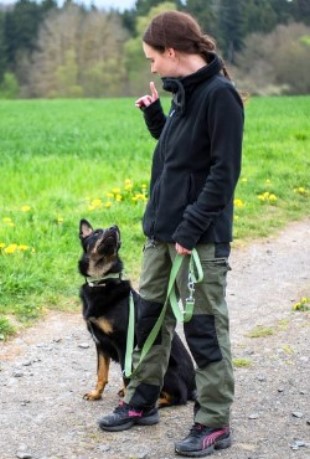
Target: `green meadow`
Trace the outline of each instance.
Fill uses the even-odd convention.
[[[82,280],[77,271],[77,263],[80,253],[78,234],[80,218],[86,218],[96,226],[109,226],[115,223],[121,228],[123,245],[121,251],[127,273],[135,284],[138,278],[144,237],[141,228],[141,218],[147,197],[149,173],[155,140],[150,137],[144,126],[143,118],[131,99],[49,100],[1,101],[0,116],[0,339],[4,339],[20,326],[30,323],[48,309],[79,310],[78,288]],[[246,104],[246,118],[242,174],[235,195],[235,246],[274,233],[289,221],[301,219],[309,214],[310,131],[309,126],[310,97],[281,97],[277,98],[252,98]]]

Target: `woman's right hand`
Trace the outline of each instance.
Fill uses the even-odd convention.
[[[141,97],[135,101],[135,106],[138,108],[142,109],[149,106],[159,98],[158,92],[155,86],[154,82],[150,82],[150,87],[151,95],[145,95]]]

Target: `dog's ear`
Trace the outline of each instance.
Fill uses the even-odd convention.
[[[82,219],[80,220],[79,231],[80,229],[79,234],[80,239],[83,239],[88,236],[93,232],[93,229],[90,223],[85,219]]]
[[[114,225],[117,231],[117,250],[119,250],[121,246],[121,236],[119,228],[117,225]]]

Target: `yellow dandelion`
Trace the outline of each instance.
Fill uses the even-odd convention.
[[[146,196],[144,194],[140,193],[136,193],[135,197],[134,195],[135,201],[135,202],[140,201],[146,201]]]
[[[308,194],[308,190],[306,188],[302,187],[298,187],[294,189],[294,192],[304,196]]]
[[[91,210],[95,210],[101,208],[102,208],[103,204],[102,205],[102,200],[98,198],[94,199],[93,199],[88,207],[88,210],[93,211]]]
[[[20,210],[23,212],[25,212],[25,213],[30,211],[31,209],[32,208],[28,205],[23,205]]]
[[[124,187],[125,191],[131,191],[133,187],[133,184],[131,183],[127,184],[126,183]]]
[[[19,244],[21,245],[18,245],[17,249],[21,251],[27,251],[29,248],[29,246],[23,244]]]
[[[243,183],[247,183],[248,182],[248,178],[244,177],[240,179],[240,182]]]
[[[272,193],[268,192],[261,193],[263,194],[258,195],[258,199],[263,202],[275,203],[278,199],[276,195]]]
[[[118,203],[119,202],[123,199],[122,198],[121,194],[117,194],[115,197],[115,199]]]
[[[2,219],[3,223],[7,223],[5,224],[9,223],[12,223],[12,219],[9,217],[5,217]]]
[[[113,187],[112,192],[114,195],[120,194],[121,191],[120,188],[114,188]]]
[[[107,194],[106,192],[106,197],[110,199],[112,199],[114,196],[114,194],[110,192],[108,192]]]
[[[4,248],[4,252],[7,254],[12,254],[16,252],[17,248],[17,244],[9,244],[8,246]]]
[[[110,208],[112,205],[112,203],[108,201],[109,202],[105,202],[104,205],[105,208]]]
[[[309,311],[310,309],[310,304],[309,306],[310,300],[310,298],[304,297],[302,297],[299,302],[295,303],[292,307],[293,310],[296,311]]]
[[[133,183],[131,179],[126,179],[124,183],[125,192],[126,191],[131,191],[133,187]]]
[[[64,218],[61,216],[57,216],[57,220],[56,218],[58,224],[60,224],[64,222]]]
[[[92,205],[95,206],[101,206],[102,204],[102,203],[101,199],[97,198],[93,200],[92,201]]]
[[[3,249],[5,247],[5,243],[0,243],[0,249]]]
[[[275,194],[270,194],[268,198],[269,202],[273,203],[277,201],[278,198],[277,198]]]
[[[234,204],[236,208],[243,208],[244,206],[244,202],[240,199],[236,198],[235,200],[234,198]]]

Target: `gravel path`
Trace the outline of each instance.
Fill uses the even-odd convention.
[[[237,459],[310,459],[310,410],[309,337],[310,313],[292,311],[292,305],[303,296],[310,296],[310,219],[290,225],[277,236],[234,250],[231,259],[232,270],[229,276],[228,300],[230,309],[233,352],[236,363],[249,363],[248,367],[236,367],[236,399],[233,406],[232,421],[234,443],[230,449],[214,454],[214,458]],[[8,343],[0,345],[0,405],[0,459],[28,458],[39,459],[174,459],[173,442],[186,434],[192,421],[192,405],[161,410],[161,423],[152,427],[136,427],[130,431],[118,433],[103,433],[97,428],[96,421],[99,416],[112,410],[117,403],[117,392],[120,387],[120,370],[113,364],[109,382],[101,402],[87,402],[81,398],[95,383],[96,360],[94,347],[80,315],[52,312],[46,319]],[[258,326],[268,327],[271,335],[255,338],[248,336]]]

